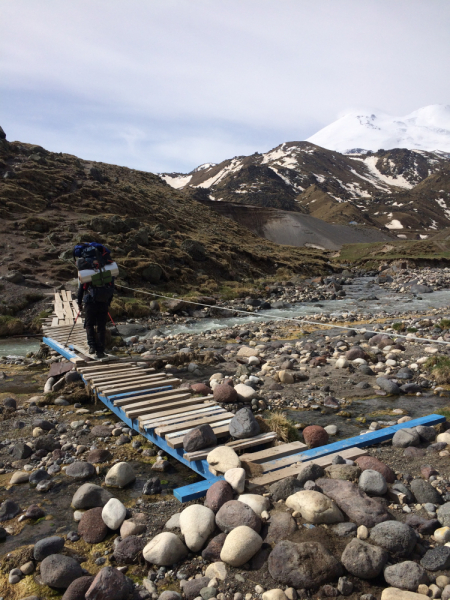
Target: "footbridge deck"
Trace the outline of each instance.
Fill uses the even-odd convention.
[[[112,356],[96,361],[88,356],[85,333],[82,323],[74,323],[78,308],[67,291],[55,294],[55,314],[44,327],[44,343],[64,358],[74,363],[74,368],[80,373],[88,391],[114,413],[120,420],[152,442],[167,454],[190,468],[205,480],[176,489],[173,494],[182,502],[203,496],[211,485],[223,478],[211,472],[206,457],[211,448],[189,453],[183,450],[183,436],[195,426],[206,423],[210,424],[218,439],[218,443],[232,447],[240,456],[241,460],[259,464],[260,475],[246,480],[246,489],[252,491],[298,473],[306,462],[312,461],[326,467],[331,464],[334,456],[338,454],[345,458],[354,459],[366,453],[365,447],[390,439],[397,430],[422,424],[432,425],[445,421],[445,417],[432,415],[309,450],[302,442],[279,443],[274,432],[263,433],[249,439],[235,440],[230,438],[229,427],[233,414],[227,411],[210,396],[195,395],[189,388],[183,387],[180,379],[164,372],[157,372],[141,359],[122,359]]]

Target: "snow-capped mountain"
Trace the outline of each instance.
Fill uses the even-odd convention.
[[[235,157],[216,164],[205,164],[187,174],[159,174],[172,187],[184,190],[186,194],[202,202],[213,205],[221,202],[281,209],[308,214],[331,223],[342,224],[355,223],[390,230],[400,237],[411,237],[430,234],[441,228],[450,226],[450,154],[440,151],[398,149],[346,154],[323,148],[307,141],[284,143],[266,153]]]
[[[399,148],[416,149],[428,151],[434,151],[438,150],[450,152],[450,105],[436,105],[425,106],[401,118],[378,112],[364,111],[349,113],[319,131],[307,140],[312,143],[327,149],[338,151],[345,154],[354,151],[361,151]]]

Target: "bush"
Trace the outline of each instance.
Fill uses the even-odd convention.
[[[439,324],[439,327],[442,329],[450,329],[450,319],[442,319]]]
[[[275,432],[278,436],[279,440],[286,442],[298,441],[299,437],[298,431],[295,427],[294,422],[286,417],[284,413],[280,411],[272,412],[266,417],[257,416],[256,418],[260,426],[261,432],[264,433],[270,431]]]
[[[22,334],[24,330],[24,326],[23,322],[19,319],[4,315],[5,316],[0,316],[0,336],[5,336],[18,335]]]
[[[436,383],[441,384],[450,384],[450,357],[444,356],[437,356],[435,355],[427,360],[424,365],[427,370],[431,371],[431,374]]]
[[[392,327],[395,331],[404,331],[405,329],[405,324],[401,322],[397,322],[393,324]]]

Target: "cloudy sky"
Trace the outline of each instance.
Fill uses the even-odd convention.
[[[39,144],[50,150],[66,152],[85,158],[157,172],[187,172],[203,162],[216,162],[238,155],[267,150],[284,141],[305,139],[349,110],[367,108],[401,116],[427,104],[450,104],[449,86],[450,24],[450,3],[443,0],[208,0],[15,0],[3,3],[0,24],[0,123],[9,139]]]

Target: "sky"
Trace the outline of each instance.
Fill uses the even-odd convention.
[[[188,172],[200,164],[268,150],[283,142],[306,139],[339,117],[355,109],[378,110],[401,116],[428,104],[450,104],[450,3],[445,0],[196,0],[15,0],[2,3],[0,26],[0,123],[9,139],[38,144],[52,151],[64,152],[88,159],[154,172]]]

